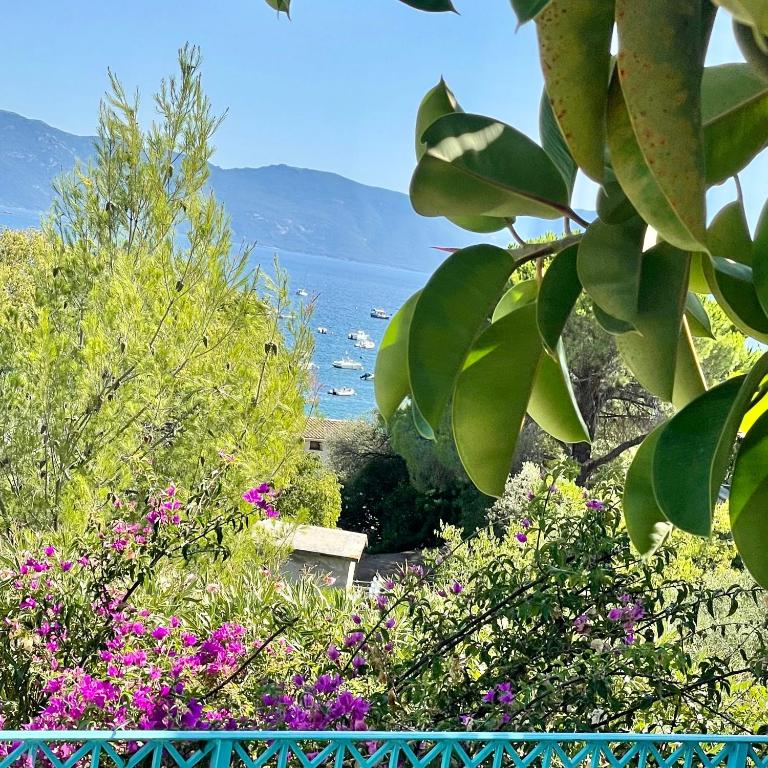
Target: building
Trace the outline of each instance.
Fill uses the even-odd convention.
[[[260,523],[272,533],[278,545],[290,549],[290,553],[281,566],[281,573],[288,578],[297,578],[304,573],[312,575],[324,584],[341,588],[352,588],[356,567],[367,544],[367,535],[338,529],[307,525],[296,525],[280,521],[266,520]]]
[[[328,460],[330,442],[334,439],[346,435],[353,434],[360,422],[352,420],[332,419],[313,417],[308,417],[303,435],[305,451],[317,456],[324,461]]]

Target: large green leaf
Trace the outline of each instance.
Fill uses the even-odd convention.
[[[546,432],[562,442],[569,443],[590,442],[591,438],[576,401],[571,382],[562,341],[558,341],[556,348],[556,359],[542,352],[527,409],[528,414]]]
[[[553,355],[557,354],[557,345],[567,321],[582,289],[577,272],[577,261],[578,245],[573,245],[558,254],[546,270],[541,283],[537,305],[537,321],[541,338],[546,350]]]
[[[740,23],[734,19],[733,24],[734,36],[745,59],[751,66],[763,79],[768,80],[768,37],[752,27]]]
[[[678,527],[691,533],[707,536],[711,532],[712,516],[720,487],[727,471],[734,442],[742,419],[751,406],[755,394],[768,372],[768,355],[763,355],[747,376],[737,376],[714,387],[690,403],[672,417],[659,439],[653,462],[653,483],[657,502],[667,519]]]
[[[429,440],[435,440],[435,433],[431,426],[426,421],[419,410],[417,404],[413,401],[411,401],[411,410],[413,423],[418,434],[423,438]]]
[[[557,121],[577,163],[589,176],[598,181],[603,178],[607,89],[611,64],[610,44],[614,20],[614,0],[593,0],[589,2],[574,2],[570,0],[553,0],[536,18],[539,47],[546,88]]]
[[[764,34],[768,34],[768,4],[763,0],[713,0],[718,4],[730,12],[737,21],[751,26],[759,30]]]
[[[766,202],[760,216],[755,233],[752,262],[753,268],[753,282],[757,297],[764,312],[768,315],[768,202]]]
[[[689,291],[686,301],[685,310],[685,315],[692,335],[696,337],[709,338],[714,338],[709,317],[703,304],[699,298],[695,293]]]
[[[410,391],[407,347],[411,320],[420,292],[417,292],[409,298],[391,319],[382,338],[376,360],[374,382],[374,391],[378,410],[386,421],[390,419]]]
[[[290,4],[291,0],[266,0],[266,3],[271,7],[279,12],[284,12],[290,17]]]
[[[676,409],[682,408],[705,392],[707,388],[706,380],[695,348],[687,317],[685,315],[682,320],[680,337],[678,343],[672,401],[673,405]]]
[[[758,299],[753,279],[752,269],[748,266],[722,258],[707,258],[704,262],[704,271],[711,290],[721,307],[734,324],[746,334],[764,343],[768,343],[768,319]]]
[[[533,279],[518,282],[505,292],[494,309],[491,321],[495,322],[518,307],[536,300],[538,294],[539,288],[537,280]]]
[[[688,291],[688,256],[667,243],[660,243],[643,254],[640,285],[638,295],[638,311],[632,323],[639,333],[630,333],[615,337],[617,347],[627,365],[641,384],[648,390],[667,401],[673,400],[676,367],[683,312]]]
[[[422,139],[424,133],[436,120],[445,115],[463,111],[453,93],[442,78],[438,84],[431,89],[424,97],[419,107],[417,114],[415,134],[415,145],[417,162],[427,150],[427,145]],[[480,233],[487,233],[499,231],[507,226],[507,219],[481,216],[454,216],[449,218],[452,222],[467,230]]]
[[[511,0],[511,4],[518,18],[520,25],[536,17],[548,4],[551,0]]]
[[[636,210],[627,197],[617,180],[613,168],[606,164],[603,183],[598,192],[596,207],[599,218],[603,221],[610,224],[620,224],[636,215]]]
[[[437,85],[430,89],[421,101],[417,114],[415,133],[415,148],[417,161],[421,158],[427,149],[426,143],[422,140],[423,135],[427,128],[444,115],[463,111],[450,88],[449,88],[442,77]]]
[[[616,318],[603,311],[598,305],[593,302],[592,307],[595,319],[599,326],[607,333],[616,336],[631,333],[638,333],[637,329],[632,323],[622,320]]]
[[[608,139],[614,171],[628,197],[647,222],[667,241],[683,249],[705,250],[705,197],[704,154],[700,109],[703,62],[702,42],[705,36],[705,11],[709,0],[616,0],[616,16],[619,39],[618,78],[612,85],[608,109]]]
[[[568,212],[568,190],[562,175],[543,149],[515,129],[486,117],[463,113],[446,114],[430,126],[422,136],[428,149],[419,162],[412,178],[410,192],[412,204],[417,212],[427,216],[488,216],[506,218],[523,215],[552,219]]]
[[[672,529],[671,525],[664,516],[656,501],[653,489],[653,458],[659,438],[666,424],[660,424],[644,440],[635,455],[626,476],[623,498],[624,519],[631,542],[640,554],[645,557],[651,556],[659,547]]]
[[[768,589],[768,506],[765,501],[768,497],[768,413],[764,413],[746,434],[738,453],[734,470],[729,501],[730,522],[735,544],[747,569],[761,586]]]
[[[599,307],[615,318],[633,323],[638,311],[638,305],[643,255],[642,250],[646,226],[638,216],[621,224],[611,225],[598,219],[589,225],[578,248],[578,275],[584,289]]]
[[[536,308],[534,304],[524,304],[489,327],[478,337],[466,359],[457,381],[453,397],[452,420],[454,437],[458,453],[468,476],[481,491],[492,496],[501,496],[512,463],[519,433],[523,423],[536,372],[542,355],[542,349],[536,325]]]
[[[449,11],[456,12],[455,8],[450,0],[399,0],[403,3],[418,10],[429,12],[447,12]]]
[[[558,169],[566,182],[569,194],[572,194],[578,167],[566,143],[560,127],[555,119],[549,99],[545,90],[540,103],[539,123],[541,143],[544,150]]]
[[[768,122],[768,82],[757,74],[748,64],[735,63],[705,68],[702,82],[702,109],[705,156],[706,178],[708,184],[718,184],[743,169],[755,155],[768,145],[768,132],[765,127]]]
[[[411,395],[428,424],[436,431],[453,388],[456,377],[474,340],[486,324],[516,263],[511,251],[488,245],[475,245],[455,252],[437,269],[421,292],[415,307],[411,321],[408,345],[408,365]]]
[[[708,248],[712,256],[737,262],[741,264],[752,265],[753,246],[745,213],[740,202],[734,201],[725,206],[714,218],[707,231]]]

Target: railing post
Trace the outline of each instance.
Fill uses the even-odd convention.
[[[749,743],[745,741],[738,741],[730,744],[731,748],[727,758],[727,764],[726,768],[746,768],[746,764],[749,747]]]
[[[216,739],[213,748],[211,752],[209,768],[229,768],[231,760],[231,756],[233,745],[231,739]]]

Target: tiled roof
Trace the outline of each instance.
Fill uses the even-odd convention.
[[[355,420],[330,419],[326,419],[314,417],[308,417],[306,425],[303,432],[304,439],[311,440],[327,440],[354,432],[360,426],[360,422]]]

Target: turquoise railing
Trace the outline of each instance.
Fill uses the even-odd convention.
[[[768,737],[711,735],[484,733],[478,732],[295,732],[237,731],[231,732],[107,731],[0,731],[0,768],[234,768],[456,768],[768,768]]]

